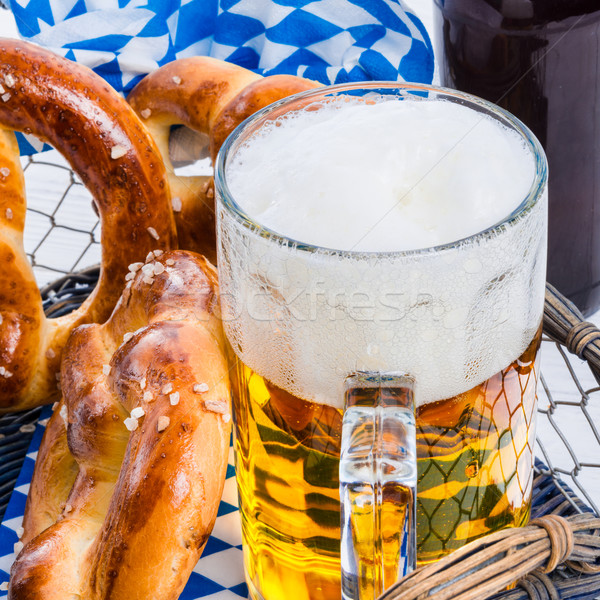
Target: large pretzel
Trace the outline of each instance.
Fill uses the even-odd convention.
[[[100,322],[107,319],[122,290],[123,278],[129,264],[141,260],[153,248],[167,249],[177,244],[164,168],[156,146],[129,105],[99,77],[90,70],[32,44],[14,40],[0,40],[0,412],[18,410],[51,401],[56,391],[55,374],[59,368],[62,349],[74,325],[86,322]],[[66,316],[49,320],[45,318],[33,272],[24,251],[22,238],[26,207],[23,176],[20,165],[18,150],[12,130],[32,133],[60,151],[93,195],[102,223],[102,270],[97,287],[81,308]]]
[[[111,318],[104,325],[83,325],[74,331],[65,349],[62,370],[63,399],[52,415],[39,452],[27,505],[22,541],[25,545],[12,568],[9,592],[10,600],[65,600],[71,598],[124,600],[139,599],[172,600],[178,597],[201,553],[216,518],[226,472],[230,430],[229,383],[221,324],[217,314],[217,289],[215,269],[203,258],[183,250],[161,254],[144,265],[126,289]]]
[[[128,96],[128,101],[140,116],[158,145],[166,167],[173,200],[178,235],[181,247],[199,252],[214,262],[216,258],[214,210],[214,190],[211,176],[182,177],[175,175],[169,152],[169,138],[172,125],[184,125],[209,137],[210,154],[213,161],[223,142],[238,124],[261,108],[294,93],[318,87],[322,84],[293,76],[283,75],[263,77],[241,67],[209,57],[194,57],[175,61],[160,68],[143,79]]]

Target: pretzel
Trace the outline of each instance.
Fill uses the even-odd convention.
[[[223,142],[236,126],[259,109],[294,93],[318,87],[319,83],[293,76],[281,75],[263,77],[236,65],[208,57],[193,57],[175,61],[164,66],[147,76],[132,90],[127,99],[141,118],[157,143],[166,167],[181,247],[199,252],[214,262],[216,258],[214,203],[214,188],[211,176],[176,176],[169,153],[169,139],[172,125],[183,125],[208,137],[211,158],[213,162]]]
[[[230,395],[224,339],[218,314],[216,272],[204,258],[185,251],[173,251],[150,258],[127,287],[108,322],[81,326],[72,333],[65,349],[62,370],[63,399],[52,415],[39,452],[27,505],[22,540],[25,544],[12,568],[9,591],[10,600],[64,600],[68,598],[126,600],[136,599],[171,600],[178,597],[199,557],[215,521],[226,473],[230,430]],[[46,480],[49,475],[70,483],[70,487]]]
[[[5,39],[0,43],[0,412],[19,410],[51,401],[56,392],[55,374],[59,368],[62,349],[72,328],[80,323],[104,321],[109,316],[122,290],[127,265],[143,258],[151,249],[176,247],[176,237],[164,168],[155,144],[125,100],[90,70],[30,43]],[[64,155],[93,196],[102,223],[102,269],[97,287],[80,308],[66,316],[50,320],[45,318],[37,285],[23,246],[23,234],[26,204],[23,178],[17,146],[12,129],[33,134],[52,145]]]

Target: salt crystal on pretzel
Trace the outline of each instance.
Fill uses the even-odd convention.
[[[156,240],[160,240],[160,236],[154,227],[148,227],[147,230],[150,235]]]
[[[157,422],[157,430],[158,432],[162,432],[166,430],[170,424],[170,418],[167,416],[159,416]]]
[[[127,148],[123,146],[119,145],[118,145],[111,147],[111,158],[113,159],[117,159],[122,157],[126,155],[127,153]]]
[[[135,431],[138,427],[138,420],[133,417],[129,417],[124,420],[124,424],[128,431]]]
[[[139,406],[134,408],[131,412],[131,417],[138,420],[145,415],[145,410],[141,407]]]

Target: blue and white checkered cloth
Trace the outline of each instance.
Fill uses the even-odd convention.
[[[398,80],[431,83],[434,71],[433,49],[424,25],[398,0],[9,0],[21,36],[90,67],[119,91],[126,93],[146,74],[175,59],[196,55],[207,55],[232,62],[264,75],[285,73],[301,76],[328,84],[367,80]],[[28,143],[21,137],[22,153],[32,153],[40,149],[30,137]]]

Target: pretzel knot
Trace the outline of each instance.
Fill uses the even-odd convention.
[[[225,480],[230,434],[230,392],[224,338],[218,313],[216,270],[204,258],[185,251],[155,252],[139,267],[107,323],[83,325],[73,331],[65,348],[62,369],[63,398],[49,422],[37,458],[24,517],[23,548],[12,568],[9,592],[10,600],[133,599],[171,600],[179,596],[204,547],[214,523]]]
[[[177,176],[169,152],[169,140],[172,126],[183,125],[204,135],[208,152],[213,161],[226,137],[244,120],[263,107],[297,92],[320,87],[319,83],[293,76],[279,75],[264,77],[236,65],[208,57],[193,57],[175,61],[160,68],[143,79],[128,96],[128,101],[139,115],[157,143],[167,170],[178,234],[181,247],[201,253],[214,263],[216,258],[214,203],[214,188],[211,176]]]
[[[550,541],[550,556],[546,565],[541,571],[544,573],[548,573],[554,570],[560,564],[569,558],[573,550],[574,544],[573,530],[566,519],[557,515],[546,515],[530,521],[529,525],[536,525],[546,530]]]
[[[104,321],[110,314],[122,290],[128,265],[140,260],[151,250],[177,247],[176,235],[165,172],[156,146],[127,102],[90,70],[35,45],[15,40],[0,40],[0,221],[0,412],[19,410],[51,401],[57,394],[55,376],[59,369],[62,350],[73,327],[82,323]],[[94,291],[78,310],[57,319],[46,319],[37,285],[23,246],[23,234],[26,206],[24,181],[13,129],[31,134],[51,144],[64,155],[93,196],[102,225],[102,267],[99,281]]]

